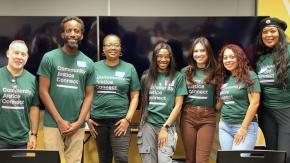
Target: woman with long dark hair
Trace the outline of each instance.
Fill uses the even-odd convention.
[[[183,96],[187,94],[186,83],[183,75],[175,70],[175,64],[171,48],[167,43],[162,42],[157,44],[154,48],[150,68],[143,75],[141,80],[142,100],[141,106],[143,111],[142,118],[140,125],[140,129],[138,133],[138,146],[141,157],[143,163],[170,163],[175,150],[177,140],[176,127],[175,121],[181,109],[183,101]]]
[[[186,77],[186,81],[189,94],[185,97],[184,106],[182,110],[181,122],[180,126],[182,138],[184,144],[186,159],[186,163],[208,163],[214,139],[216,124],[216,115],[215,106],[216,102],[215,93],[215,73],[216,63],[212,49],[210,44],[208,40],[204,37],[200,37],[195,39],[192,45],[188,58],[189,65],[182,69],[182,71]]]
[[[222,151],[223,150],[253,150],[256,143],[258,128],[256,113],[259,105],[260,95],[260,87],[257,75],[250,69],[249,62],[242,48],[237,45],[229,44],[223,47],[219,53],[217,71],[217,96],[218,102],[221,107],[221,116],[219,124],[219,138]]]
[[[259,26],[260,32],[257,38],[257,52],[256,71],[259,77],[262,91],[262,106],[259,115],[259,124],[264,134],[266,143],[266,148],[270,150],[283,150],[287,151],[287,163],[290,163],[290,85],[290,61],[289,57],[290,53],[290,48],[285,31],[288,25],[283,21],[276,18],[266,18],[261,21]]]

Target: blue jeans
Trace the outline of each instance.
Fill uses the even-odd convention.
[[[247,134],[245,140],[239,144],[238,145],[234,143],[234,137],[238,130],[240,129],[241,125],[242,124],[229,124],[221,120],[220,119],[219,126],[219,139],[222,151],[223,150],[253,150],[256,143],[257,138],[258,126],[257,122],[251,122],[248,128]]]

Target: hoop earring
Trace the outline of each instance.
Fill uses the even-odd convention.
[[[123,54],[121,51],[119,56],[121,56],[119,57],[123,56]]]

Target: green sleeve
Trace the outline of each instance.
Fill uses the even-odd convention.
[[[38,83],[36,78],[35,80],[35,85],[34,83],[35,87],[35,93],[32,100],[32,106],[39,106],[40,105],[39,94],[39,90],[38,92],[39,88]]]
[[[86,82],[86,86],[91,85],[95,85],[96,83],[96,75],[93,62],[91,63],[90,63],[87,71]]]
[[[39,67],[37,73],[39,76],[43,76],[48,78],[49,79],[50,79],[52,70],[52,63],[47,55],[44,55],[44,57],[42,59]]]
[[[137,72],[136,71],[134,67],[132,65],[131,72],[131,78],[130,87],[130,91],[136,91],[140,90],[140,85]]]
[[[143,71],[145,72],[143,73],[140,81],[141,92],[144,92],[145,83],[145,79],[147,75],[147,71]]]
[[[261,91],[259,80],[257,74],[255,72],[251,71],[250,73],[250,77],[253,82],[253,85],[247,89],[248,93],[258,92],[262,92]]]
[[[187,70],[188,66],[185,67],[181,69],[181,73],[185,76],[185,71]]]
[[[176,96],[180,96],[187,95],[188,93],[186,83],[184,76],[184,74],[183,76],[180,72],[179,74],[176,81],[177,87]]]

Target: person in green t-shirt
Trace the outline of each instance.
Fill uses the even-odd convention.
[[[223,150],[253,150],[256,143],[258,128],[256,114],[260,100],[260,85],[256,73],[252,71],[245,53],[239,45],[231,44],[227,44],[221,49],[218,57],[217,76],[217,90],[218,108],[221,108],[221,118],[219,124],[219,138],[222,151]]]
[[[20,40],[15,40],[11,42],[11,43],[7,52],[8,64],[0,69],[0,129],[0,149],[36,149],[37,143],[37,135],[39,124],[39,119],[40,115],[39,106],[38,85],[36,77],[24,69],[24,67],[27,61],[29,56],[27,47],[24,41]]]
[[[65,155],[64,156],[67,163],[77,163],[81,162],[84,136],[84,122],[89,110],[93,97],[95,78],[93,61],[80,51],[79,51],[78,46],[83,37],[84,29],[83,21],[77,17],[70,16],[64,18],[61,23],[61,36],[64,41],[63,47],[47,52],[42,59],[37,73],[39,76],[39,91],[41,99],[44,104],[46,109],[44,115],[44,144],[46,149],[51,149],[58,150]]]
[[[96,138],[99,160],[100,163],[112,163],[113,157],[116,163],[128,163],[128,153],[130,141],[130,130],[129,126],[138,104],[140,86],[137,73],[133,65],[120,59],[121,51],[121,40],[117,35],[111,34],[105,37],[103,43],[103,50],[105,57],[105,59],[95,63],[96,83],[94,94],[94,99],[90,111],[90,119],[88,120],[88,124],[92,136]]]
[[[215,88],[215,73],[216,63],[212,49],[210,44],[208,40],[204,37],[199,37],[194,40],[192,44],[190,52],[188,58],[189,65],[183,68],[182,71],[186,77],[186,81],[189,94],[185,97],[184,104],[182,111],[181,121],[180,126],[181,131],[182,139],[184,143],[184,149],[186,157],[186,161],[190,163],[208,163],[209,161],[211,151],[214,140],[216,124],[216,115],[215,106],[216,102],[215,93],[216,93]]]
[[[175,70],[175,63],[171,47],[166,43],[162,42],[155,45],[149,69],[143,75],[141,80],[142,100],[141,104],[142,110],[142,116],[140,124],[140,128],[138,134],[138,139],[137,143],[141,157],[143,163],[165,163],[172,162],[172,157],[175,150],[177,139],[175,121],[182,107],[184,95],[187,95],[187,91],[185,79],[183,75]]]
[[[287,37],[285,33],[287,26],[286,22],[277,18],[268,17],[260,21],[259,28],[260,32],[257,38],[257,52],[256,71],[260,81],[262,93],[262,105],[258,114],[259,120],[259,124],[265,137],[266,149],[273,150],[282,150],[287,151],[287,163],[290,163],[290,88],[290,45],[287,40]]]

